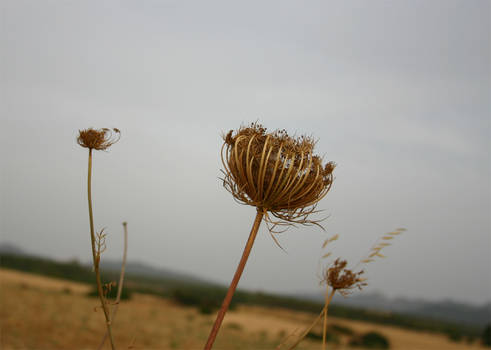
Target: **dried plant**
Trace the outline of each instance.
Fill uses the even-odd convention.
[[[89,128],[84,130],[79,130],[79,135],[76,142],[81,146],[89,149],[88,164],[88,178],[87,183],[90,230],[94,272],[96,276],[97,289],[106,322],[107,332],[112,349],[115,349],[111,328],[111,317],[105,296],[111,286],[106,284],[106,287],[103,286],[100,274],[100,261],[101,255],[106,246],[105,242],[107,234],[102,230],[96,234],[95,232],[92,205],[91,181],[92,173],[92,150],[105,150],[118,141],[120,137],[120,131],[115,128],[111,130],[106,128],[100,129]]]
[[[316,211],[316,204],[328,193],[333,181],[333,172],[335,165],[332,161],[323,166],[321,157],[313,154],[315,143],[311,137],[303,136],[296,138],[290,137],[285,130],[279,130],[269,133],[261,124],[253,123],[248,127],[242,127],[235,134],[231,130],[225,137],[221,152],[222,162],[225,168],[223,182],[224,186],[234,197],[240,203],[255,206],[264,214],[266,222],[270,224],[271,232],[277,226],[297,224],[313,224],[318,225],[320,220],[309,220],[308,216]],[[272,219],[270,214],[277,219]]]
[[[256,216],[242,256],[205,346],[205,350],[211,349],[240,278],[251,250],[261,222],[264,218],[271,234],[276,231],[276,227],[288,227],[296,224],[309,225],[318,225],[321,220],[309,219],[310,215],[316,212],[316,205],[328,192],[332,184],[335,164],[331,162],[323,165],[321,157],[313,154],[315,143],[311,137],[303,136],[296,138],[289,136],[284,129],[268,133],[266,128],[256,122],[249,126],[242,127],[235,132],[231,131],[225,135],[221,153],[224,169],[223,185],[239,203],[257,207]]]
[[[84,130],[79,130],[79,136],[77,137],[77,141],[79,145],[90,150],[94,149],[97,150],[105,150],[115,143],[120,140],[120,130],[116,128],[110,129],[106,128],[98,129],[89,128]]]
[[[326,284],[325,305],[323,312],[323,338],[322,342],[323,346],[322,349],[325,350],[326,348],[327,323],[328,307],[334,295],[338,290],[341,295],[348,296],[352,289],[357,288],[360,290],[367,285],[366,279],[360,276],[365,272],[362,270],[355,272],[346,268],[348,261],[337,258],[332,265],[324,270],[324,279],[320,282]],[[329,287],[331,287],[331,293],[329,293]]]
[[[364,273],[364,269],[357,272],[352,271],[361,264],[367,264],[375,261],[375,258],[382,258],[386,257],[379,252],[383,249],[391,244],[387,242],[406,230],[403,228],[399,228],[394,231],[388,233],[377,240],[375,244],[371,247],[366,256],[359,261],[352,270],[347,268],[348,262],[339,258],[327,265],[322,274],[321,280],[321,284],[326,285],[325,299],[324,306],[320,313],[309,327],[298,337],[294,343],[289,346],[288,350],[294,349],[305,337],[317,323],[323,317],[323,331],[322,350],[326,349],[327,324],[328,308],[336,292],[346,297],[356,288],[360,290],[367,285],[366,278],[361,277]],[[322,246],[322,250],[330,243],[338,239],[339,236],[337,234],[332,237],[325,240]],[[333,253],[327,252],[321,257],[324,259],[330,257]],[[286,340],[275,349],[280,350],[285,344]]]
[[[350,271],[352,270],[346,268],[347,264],[348,264],[346,260],[342,260],[338,257],[331,266],[325,269],[324,278],[322,282],[331,287],[333,291],[339,291],[343,296],[347,296],[353,288],[357,288],[360,290],[366,285],[364,278],[360,277],[364,272],[363,270],[356,272]]]

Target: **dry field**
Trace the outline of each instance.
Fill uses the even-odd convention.
[[[103,314],[98,306],[98,299],[84,296],[91,286],[4,269],[0,269],[0,349],[96,349],[104,332]],[[135,294],[132,299],[121,304],[113,327],[116,344],[119,349],[201,349],[206,339],[215,315],[202,315],[193,308],[179,306],[169,300],[147,295]],[[214,349],[230,350],[237,349],[274,349],[285,336],[296,330],[301,330],[313,320],[312,315],[280,309],[271,309],[260,307],[240,307],[227,314]],[[483,349],[479,346],[450,342],[443,336],[360,322],[331,318],[329,322],[348,327],[359,333],[374,330],[388,337],[394,350],[458,349]],[[309,340],[304,342],[296,349],[303,350],[320,349],[320,342]],[[346,339],[342,339],[341,345],[335,346],[330,344],[329,349],[352,349],[345,345]]]

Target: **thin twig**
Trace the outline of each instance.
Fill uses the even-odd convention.
[[[124,247],[120,277],[118,287],[117,295],[115,301],[115,305],[112,311],[111,319],[113,323],[117,312],[120,301],[123,285],[125,270],[127,255],[128,238],[127,227],[127,222],[123,222],[124,232]],[[101,350],[108,336],[107,330],[97,350]]]

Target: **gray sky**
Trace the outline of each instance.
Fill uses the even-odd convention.
[[[382,291],[391,296],[420,297],[433,300],[445,298],[478,303],[491,299],[490,221],[491,201],[490,136],[491,54],[490,1],[306,1],[191,2],[173,1],[1,1],[0,27],[1,75],[1,127],[0,238],[33,252],[57,258],[91,259],[86,198],[87,152],[74,142],[79,128],[117,127],[122,130],[122,139],[108,151],[94,154],[94,193],[96,228],[107,227],[109,235],[106,257],[119,258],[122,248],[121,221],[129,221],[130,258],[228,283],[233,274],[254,217],[254,208],[237,205],[219,182],[221,133],[257,119],[270,129],[285,128],[292,133],[313,135],[318,141],[317,152],[338,164],[332,190],[318,206],[331,216],[324,223],[328,234],[341,234],[332,252],[355,263],[381,234],[402,226],[409,230],[386,251],[387,259],[368,266],[369,291]],[[320,246],[327,234],[316,228],[292,228],[279,238],[287,254],[278,248],[263,227],[257,240],[240,285],[247,288],[285,292],[317,290]]]

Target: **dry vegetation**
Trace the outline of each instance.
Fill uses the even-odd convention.
[[[0,268],[0,301],[1,349],[93,349],[97,347],[105,330],[101,325],[101,310],[97,299],[84,296],[92,287],[88,285],[23,273]],[[214,315],[201,315],[195,308],[178,306],[170,300],[136,293],[131,300],[123,302],[114,324],[114,335],[117,348],[150,349],[201,349],[206,340]],[[274,349],[285,336],[296,330],[300,331],[313,320],[312,314],[260,307],[247,306],[229,312],[215,344],[216,349],[230,350],[237,349]],[[329,318],[329,323],[346,326],[357,332],[362,332],[374,330],[388,337],[394,350],[407,350],[443,349],[453,350],[466,349],[481,349],[476,345],[449,342],[445,336],[420,332],[415,332],[391,327],[333,318]],[[296,348],[306,350],[319,349],[320,342],[307,339]],[[330,345],[329,349],[348,349],[344,344],[338,346]],[[107,342],[105,349],[110,348]]]
[[[257,211],[251,231],[236,271],[218,313],[205,346],[205,350],[212,348],[241,276],[255,240],[261,221],[265,221],[275,242],[280,245],[272,233],[284,232],[289,226],[302,225],[316,225],[322,227],[320,223],[323,219],[308,219],[311,214],[317,213],[316,206],[331,188],[335,164],[330,162],[323,166],[321,157],[313,154],[315,143],[312,138],[304,136],[298,138],[290,137],[285,130],[279,130],[269,133],[261,124],[253,123],[249,126],[239,128],[235,133],[232,129],[224,138],[221,154],[224,170],[223,185],[239,203],[256,207]],[[277,226],[285,229],[276,231]],[[270,213],[275,219],[271,219]]]

